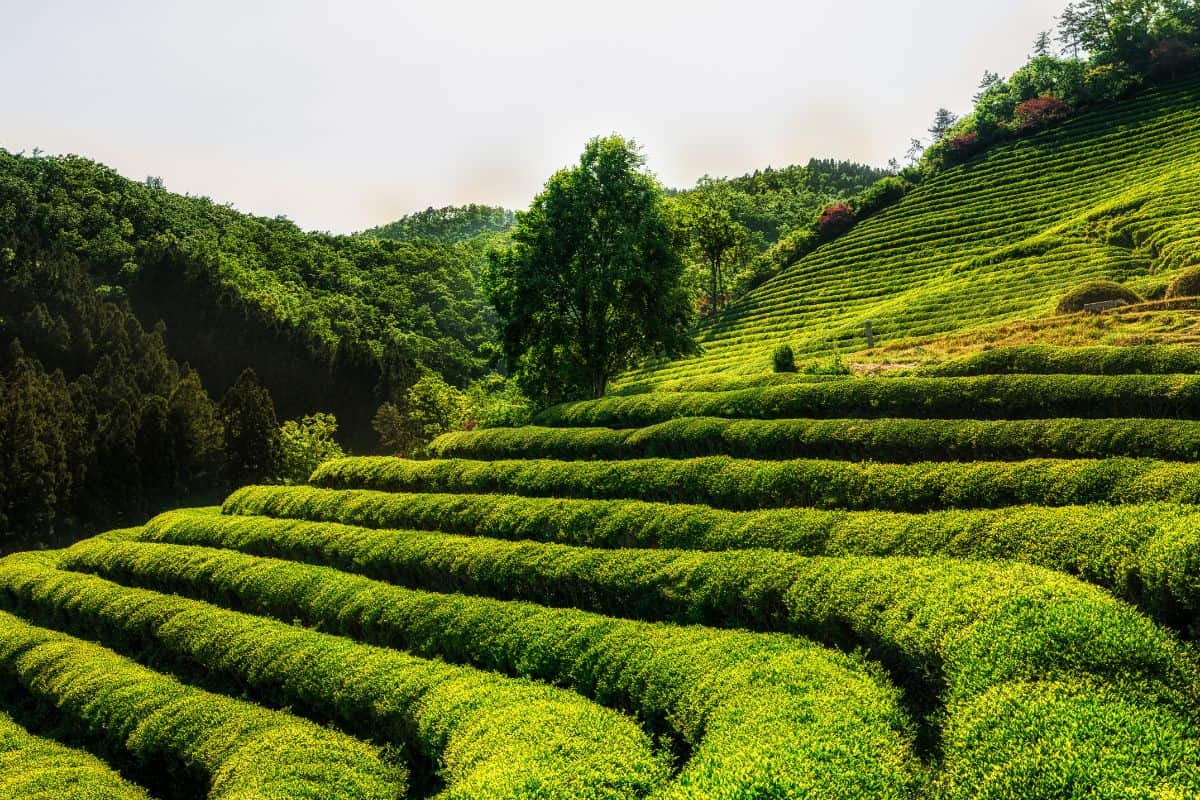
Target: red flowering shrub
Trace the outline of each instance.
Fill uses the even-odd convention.
[[[964,160],[974,153],[977,149],[979,145],[979,135],[975,132],[970,132],[951,137],[946,140],[947,146],[950,153],[956,160]]]
[[[849,229],[855,221],[855,214],[853,209],[845,203],[836,203],[824,209],[819,219],[818,228],[821,236],[825,239],[833,238]]]
[[[1050,96],[1044,96],[1025,101],[1016,107],[1015,115],[1020,131],[1026,131],[1040,129],[1061,121],[1069,117],[1071,110],[1067,104],[1058,98]]]

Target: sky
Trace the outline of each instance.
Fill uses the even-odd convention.
[[[106,163],[131,178],[159,175],[171,191],[207,196],[253,214],[288,217],[305,229],[351,233],[424,208],[473,203],[525,208],[552,172],[575,161],[588,138],[616,131],[643,144],[650,169],[669,187],[690,187],[702,175],[729,176],[826,157],[883,165],[924,132],[938,106],[965,113],[984,69],[1007,74],[1025,61],[1037,32],[1048,28],[1066,0],[939,0],[838,2],[799,0],[512,0],[500,4],[472,0],[380,1],[254,0],[0,0],[0,148],[78,154]]]

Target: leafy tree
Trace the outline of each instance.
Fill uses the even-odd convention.
[[[373,238],[409,241],[419,239],[429,239],[448,244],[464,242],[482,234],[501,232],[512,227],[515,216],[513,212],[499,207],[472,204],[465,206],[452,206],[440,208],[430,208],[404,217],[391,223],[364,231],[362,235]]]
[[[377,412],[373,423],[383,449],[388,453],[408,455],[418,452],[435,437],[447,431],[459,429],[464,425],[469,408],[466,394],[447,383],[435,373],[428,372],[405,393],[400,403],[384,403]]]
[[[247,367],[221,400],[221,407],[225,430],[224,441],[230,481],[235,486],[266,481],[276,475],[280,461],[280,440],[274,405],[268,390],[262,386],[253,370]]]
[[[337,430],[337,419],[331,414],[318,412],[304,417],[299,420],[287,420],[279,430],[280,450],[280,464],[278,478],[285,484],[304,484],[320,464],[330,460],[343,457],[345,453],[334,437]]]
[[[692,313],[681,280],[684,267],[675,247],[659,184],[645,169],[645,159],[635,143],[616,135],[589,140],[577,166],[554,173],[527,212],[519,214],[511,248],[492,257],[488,289],[502,322],[505,353],[523,391],[541,402],[602,395],[609,380],[640,358],[654,354],[679,355],[695,348],[688,331]]]
[[[692,247],[706,274],[707,294],[709,300],[707,307],[708,313],[715,313],[723,307],[731,281],[728,274],[730,262],[749,240],[749,233],[745,226],[735,220],[731,211],[732,203],[727,185],[714,182],[689,195],[689,202],[684,205],[682,224],[689,235]]]
[[[987,93],[991,89],[999,83],[1001,79],[997,73],[985,70],[984,74],[980,81],[977,92],[973,97],[973,102],[978,103]]]

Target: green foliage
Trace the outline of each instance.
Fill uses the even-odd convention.
[[[1135,293],[1126,287],[1113,281],[1101,280],[1095,280],[1084,283],[1073,288],[1060,299],[1056,308],[1057,313],[1064,314],[1082,311],[1086,304],[1109,301],[1122,301],[1126,303],[1136,303],[1141,302],[1141,298]]]
[[[225,431],[225,449],[227,454],[230,482],[235,485],[262,482],[279,474],[281,462],[281,448],[280,433],[271,396],[268,390],[260,384],[253,370],[248,367],[221,400],[221,408]]]
[[[772,356],[774,372],[779,373],[793,373],[797,371],[794,355],[791,347],[785,343],[775,348]]]
[[[679,738],[692,752],[680,773],[652,797],[663,800],[780,796],[905,798],[916,783],[910,733],[895,690],[888,687],[876,669],[798,638],[646,623],[457,594],[437,594],[398,587],[325,568],[197,547],[90,540],[67,553],[66,566],[142,584],[243,605],[367,639],[378,644],[567,685],[576,691],[638,714],[650,728]],[[188,538],[191,518],[181,515],[164,520],[161,536]],[[246,525],[209,517],[235,540]]]
[[[1023,418],[1165,416],[1200,419],[1200,375],[1075,375],[989,375],[943,378],[921,377],[861,378],[815,381],[799,381],[727,391],[684,391],[617,396],[550,407],[534,417],[537,424],[549,426],[586,426],[639,427],[681,417],[710,416],[764,419],[798,417],[818,418],[879,417],[1016,419]]]
[[[0,611],[0,669],[8,680],[17,683],[31,700],[64,717],[111,750],[141,775],[164,786],[175,784],[207,786],[206,798],[323,798],[336,789],[340,796],[365,800],[392,800],[403,795],[406,777],[403,768],[384,763],[374,748],[290,715],[200,690],[149,670],[94,644],[34,626]]]
[[[431,207],[403,217],[393,222],[363,231],[362,235],[370,238],[406,241],[428,239],[447,244],[463,242],[483,234],[504,232],[514,225],[515,217],[513,212],[502,208],[471,204],[464,206],[452,206],[435,209]]]
[[[1200,165],[1182,155],[1200,144],[1195,112],[1200,86],[1195,79],[1145,91],[1135,99],[1080,112],[1065,123],[1020,141],[990,148],[966,164],[935,173],[906,171],[896,177],[910,187],[900,201],[858,222],[850,232],[818,248],[812,229],[785,236],[767,258],[779,257],[764,272],[783,271],[730,304],[724,313],[698,322],[695,336],[703,351],[700,357],[651,362],[613,381],[617,390],[726,373],[769,372],[771,351],[785,341],[793,347],[797,361],[865,348],[863,321],[871,319],[877,345],[1049,314],[1063,294],[1084,281],[1104,279],[1130,284],[1147,275],[1170,274],[1197,263],[1197,229],[1200,224]]]
[[[1200,669],[1174,638],[1104,592],[1070,578],[1032,567],[926,559],[810,558],[758,551],[711,553],[605,551],[316,525],[180,515],[148,535],[250,550],[265,549],[404,581],[432,582],[627,615],[784,630],[846,646],[861,645],[910,682],[911,699],[944,703],[946,768],[938,779],[951,796],[979,796],[978,784],[963,784],[959,771],[975,776],[984,760],[1003,783],[1039,781],[1063,791],[1074,779],[1061,777],[1062,759],[1092,780],[1125,788],[1160,782],[1184,793],[1196,789],[1195,729],[1190,720]],[[536,648],[548,617],[554,620],[555,653],[569,654],[567,639],[583,632],[585,616],[569,611],[541,611],[473,598],[432,597],[314,567],[221,554],[219,570],[204,549],[98,544],[81,548],[76,566],[153,584],[187,585],[189,591],[297,613],[310,624],[358,627],[347,614],[389,619],[372,625],[370,636],[394,645],[470,653],[474,658],[507,664],[519,654],[490,646],[496,626],[520,619],[522,637],[504,640],[503,648]],[[1070,728],[1071,753],[1047,758],[1044,739],[1020,734],[1030,727]],[[552,655],[539,652],[539,668],[560,676],[565,665],[580,668],[575,656],[560,666]],[[447,616],[430,644],[427,622],[445,604]],[[1097,711],[1085,720],[1077,718],[1081,701]],[[636,624],[625,623],[622,639],[636,639]],[[1119,757],[1097,758],[1120,741]],[[418,603],[419,617],[399,609]],[[997,692],[1008,695],[1008,703],[994,703]]]
[[[656,458],[618,461],[490,460],[414,461],[376,457],[327,462],[311,477],[314,485],[329,488],[359,487],[386,491],[503,492],[529,496],[701,503],[732,510],[800,506],[832,509],[918,511],[952,508],[990,508],[1021,504],[1066,505],[1093,503],[1200,502],[1200,467],[1190,464],[1121,458],[1065,460],[1039,459],[1010,462],[921,462],[909,464],[863,463],[822,460],[765,461],[714,456],[680,460]]]
[[[403,393],[427,367],[460,386],[485,373],[495,356],[495,326],[476,282],[482,252],[474,243],[446,244],[424,236],[407,242],[303,232],[287,219],[253,217],[203,198],[182,196],[125,179],[109,168],[78,157],[23,157],[0,150],[0,251],[11,250],[18,261],[37,259],[44,253],[61,253],[86,267],[84,282],[107,287],[108,302],[127,296],[142,319],[167,321],[165,336],[173,357],[195,366],[212,392],[221,394],[250,366],[276,399],[282,417],[295,418],[316,408],[331,410],[340,420],[346,440],[366,448],[370,442],[370,417],[379,403]],[[454,239],[448,229],[477,223],[451,214],[441,231],[432,219],[410,220],[415,228]],[[479,206],[475,211],[486,218],[494,212]]]
[[[83,751],[63,746],[52,740],[33,736],[10,718],[0,713],[0,797],[30,800],[62,800],[68,796],[89,800],[148,800],[148,795],[141,789],[129,783],[100,760]]]
[[[1191,297],[1200,295],[1200,266],[1185,269],[1173,278],[1168,286],[1165,294],[1166,298],[1183,297]]]
[[[1140,457],[1187,461],[1200,460],[1200,421],[1168,419],[1133,419],[965,420],[919,419],[743,420],[708,417],[685,417],[638,429],[523,427],[449,433],[437,438],[427,450],[437,458],[507,459],[522,458],[588,459],[679,458],[715,455],[764,459],[815,458],[909,462],[936,459],[948,461],[1017,460],[1033,457],[1069,458]]]
[[[1076,347],[1061,347],[1045,345],[1023,345],[988,349],[974,354],[919,368],[915,372],[920,375],[944,377],[1010,373],[1114,375],[1121,374],[1169,374],[1200,373],[1200,351],[1190,346],[1151,345],[1131,347],[1098,346]]]
[[[386,402],[378,411],[373,423],[383,449],[393,454],[409,454],[421,452],[426,444],[444,432],[460,429],[467,420],[467,395],[448,384],[435,373],[428,372],[407,391],[401,406]]]
[[[213,404],[192,369],[182,368],[168,357],[161,326],[147,332],[123,299],[105,300],[93,289],[83,269],[70,255],[8,248],[0,274],[0,465],[0,549],[17,542],[44,543],[69,535],[78,524],[98,525],[191,495],[206,495],[222,488],[224,461],[221,426]]]
[[[531,421],[534,410],[532,402],[520,392],[515,383],[499,375],[493,374],[470,384],[466,393],[467,412],[464,427],[470,429],[477,426],[482,428],[499,427],[513,427],[527,424]]]
[[[105,639],[204,669],[209,676],[223,675],[275,705],[297,707],[361,736],[398,748],[445,784],[437,799],[523,797],[527,785],[538,785],[539,797],[573,800],[604,784],[610,799],[641,797],[666,778],[666,765],[652,751],[648,737],[629,719],[599,708],[571,693],[468,668],[456,667],[253,616],[219,609],[201,602],[125,587],[99,578],[58,570],[34,559],[0,561],[0,584],[26,613],[63,618],[58,607],[70,602],[69,626],[89,634],[99,632]]]
[[[337,421],[333,415],[319,412],[297,420],[287,420],[279,430],[280,455],[278,477],[283,483],[292,484],[305,483],[313,471],[321,464],[329,460],[344,457],[345,453],[334,437],[337,430]]]
[[[300,519],[384,528],[457,531],[467,535],[602,547],[672,548],[716,551],[754,547],[819,556],[941,556],[1018,560],[1081,577],[1137,604],[1160,621],[1196,635],[1195,615],[1200,612],[1200,591],[1191,577],[1200,558],[1199,520],[1195,506],[1151,505],[1067,507],[1023,506],[1002,509],[937,511],[921,514],[872,511],[857,512],[803,508],[734,512],[701,505],[656,503],[628,500],[579,500],[498,495],[397,494],[365,490],[331,490],[308,487],[245,487],[229,497],[223,509],[229,514]]]
[[[636,145],[615,135],[589,141],[577,166],[554,173],[527,212],[519,213],[511,249],[493,254],[488,291],[503,322],[504,351],[522,390],[537,401],[602,395],[610,379],[642,357],[659,353],[677,355],[691,349],[687,329],[691,313],[681,281],[682,269],[657,181],[644,170],[644,159]]]

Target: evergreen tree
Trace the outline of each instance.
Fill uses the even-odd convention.
[[[928,130],[931,137],[931,143],[935,144],[943,138],[946,133],[954,124],[957,121],[958,117],[946,108],[939,108],[935,114],[934,120]]]
[[[235,486],[268,481],[276,475],[280,456],[279,428],[273,403],[269,391],[261,385],[254,371],[248,368],[242,372],[237,381],[226,393],[221,402],[225,431],[224,441],[230,481]]]

